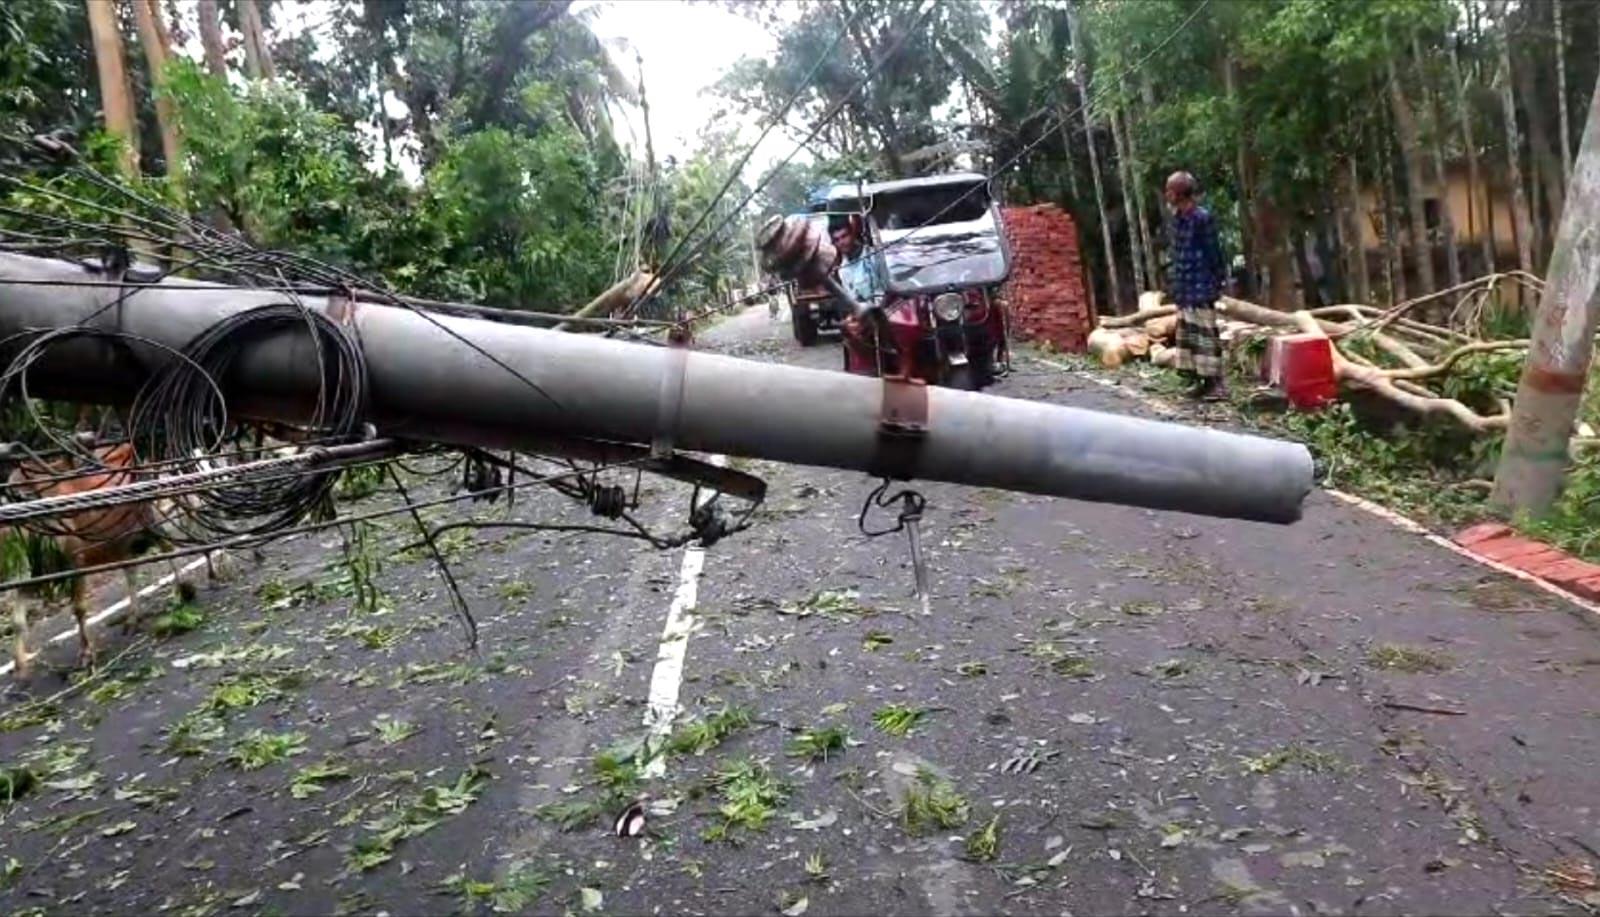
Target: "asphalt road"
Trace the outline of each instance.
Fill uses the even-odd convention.
[[[401,518],[372,530],[385,609],[354,610],[338,536],[284,542],[200,595],[205,623],[176,637],[106,637],[113,665],[72,690],[62,670],[15,690],[0,716],[0,762],[26,765],[40,780],[0,810],[0,905],[6,912],[391,913],[509,911],[627,913],[1532,913],[1582,909],[1600,849],[1600,636],[1590,615],[1319,493],[1298,525],[1275,527],[930,484],[924,529],[935,590],[929,615],[916,604],[904,538],[863,539],[854,518],[874,482],[860,475],[734,460],[771,486],[758,526],[693,556],[590,535],[485,528],[446,547],[481,629],[481,653],[467,652],[434,567],[397,549],[414,538]],[[995,393],[1136,414],[1150,409],[1117,388],[1025,358]],[[713,328],[701,344],[758,358],[835,368],[837,344],[801,351],[762,307]],[[632,782],[652,698],[676,690],[675,750]],[[554,494],[527,494],[508,511],[513,519],[592,521]],[[688,496],[675,484],[646,482],[646,516],[671,528]],[[647,803],[643,836],[617,838],[611,822],[634,796]],[[795,741],[835,727],[849,736],[822,759],[796,755]],[[665,632],[684,635],[680,668]]]

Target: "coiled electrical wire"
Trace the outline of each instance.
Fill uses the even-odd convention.
[[[367,364],[359,340],[326,316],[293,302],[264,305],[226,317],[202,332],[184,348],[185,361],[170,363],[140,391],[130,415],[130,429],[142,460],[187,460],[186,467],[198,470],[217,466],[215,455],[236,432],[225,401],[226,381],[236,360],[247,348],[284,333],[307,332],[316,343],[319,383],[310,417],[301,425],[306,435],[321,442],[346,442],[360,439],[369,399]],[[197,537],[225,537],[266,532],[292,525],[325,506],[338,472],[329,471],[265,481],[246,481],[207,492],[182,506],[188,533]]]
[[[12,468],[16,480],[8,482],[6,497],[12,500],[24,500],[59,493],[63,490],[125,485],[137,479],[135,470],[125,460],[109,464],[101,460],[111,454],[124,455],[126,449],[87,446],[56,432],[49,420],[39,413],[38,402],[29,386],[29,370],[56,346],[86,337],[106,341],[121,349],[136,344],[164,352],[174,364],[188,367],[220,397],[211,380],[185,354],[156,341],[126,332],[73,326],[42,332],[25,332],[0,340],[0,352],[21,343],[20,348],[0,376],[0,406],[15,398],[39,435],[54,446],[43,451],[30,448],[24,441],[16,444],[25,457]],[[130,522],[125,512],[81,514],[70,519],[35,519],[23,524],[34,533],[58,538],[70,536],[88,544],[124,537]]]

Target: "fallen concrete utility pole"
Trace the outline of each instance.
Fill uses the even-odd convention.
[[[367,361],[373,425],[385,437],[540,452],[571,443],[652,444],[659,455],[671,450],[702,451],[1128,505],[1274,522],[1293,522],[1312,483],[1312,460],[1301,445],[1054,405],[638,344],[307,295],[297,301],[356,331]],[[119,289],[77,263],[0,253],[0,336],[79,325],[119,332],[178,349],[225,316],[286,299],[270,290],[187,289],[183,280]],[[148,374],[173,357],[157,346],[80,336],[55,347],[29,370],[32,395],[101,403],[126,402]],[[296,329],[259,340],[240,353],[223,383],[236,414],[293,423],[317,389],[318,374],[311,336]]]

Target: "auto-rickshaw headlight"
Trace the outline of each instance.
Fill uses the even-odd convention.
[[[951,292],[940,295],[934,298],[932,305],[934,314],[940,321],[953,322],[960,319],[965,305],[965,299],[961,294]]]

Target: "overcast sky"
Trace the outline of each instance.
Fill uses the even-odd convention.
[[[650,105],[653,138],[658,156],[674,155],[682,159],[695,149],[697,136],[717,102],[703,92],[742,56],[764,57],[776,50],[773,38],[760,25],[718,3],[686,3],[673,0],[600,0],[575,4],[574,12],[593,5],[601,8],[592,29],[611,45],[611,53],[625,74],[636,75],[635,51],[642,57],[645,84]],[[642,156],[643,130],[639,112],[629,107],[618,129],[625,143],[635,134]]]

